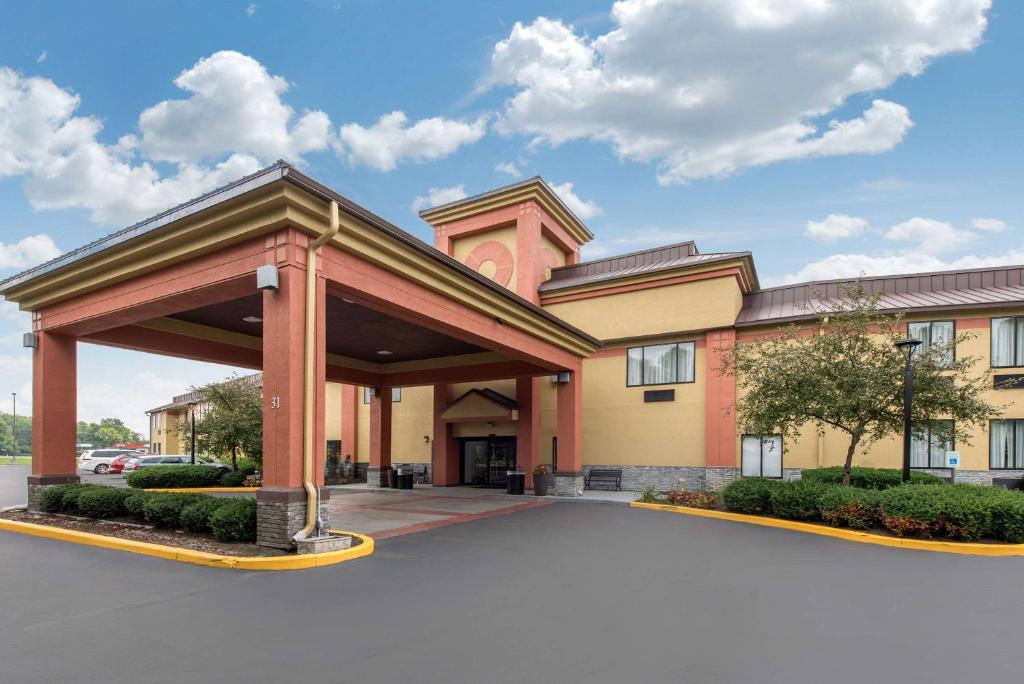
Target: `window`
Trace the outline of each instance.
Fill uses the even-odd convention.
[[[782,466],[783,448],[781,435],[744,435],[742,439],[741,458],[741,472],[742,476],[782,478]]]
[[[990,420],[990,469],[1024,469],[1024,420],[1015,419],[1011,420]]]
[[[926,353],[933,348],[941,348],[942,350],[939,362],[948,366],[955,360],[955,326],[954,321],[929,321],[925,322],[914,322],[908,323],[908,338],[919,340],[923,343],[916,349],[916,353]]]
[[[911,445],[910,462],[911,468],[945,468],[945,452],[955,450],[953,435],[953,420],[935,420],[920,428],[920,433],[917,429],[913,430]]]
[[[695,342],[682,342],[676,343],[629,348],[627,352],[627,386],[659,385],[664,384],[687,383],[694,381],[695,359]]]
[[[991,367],[1018,367],[1024,365],[1024,317],[1004,317],[991,319]]]
[[[391,388],[391,400],[393,404],[401,401],[401,388]],[[363,404],[370,404],[370,392],[371,388],[367,387],[363,387]]]

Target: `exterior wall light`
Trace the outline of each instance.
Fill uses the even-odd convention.
[[[28,348],[38,348],[39,344],[38,337],[35,333],[24,333],[23,338],[23,347]]]
[[[269,264],[258,267],[256,271],[257,287],[260,290],[264,290],[275,291],[279,289],[279,276],[277,267],[273,265]]]
[[[245,316],[242,320],[247,323],[260,323],[264,320],[260,317],[256,316]]]
[[[567,384],[570,380],[570,371],[562,371],[549,377],[551,384]]]

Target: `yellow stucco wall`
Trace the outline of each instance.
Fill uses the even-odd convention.
[[[732,325],[742,305],[742,294],[734,277],[729,276],[546,305],[545,309],[600,339],[609,340],[693,330],[702,330]]]
[[[341,397],[342,385],[335,383],[326,383],[325,392],[325,440],[341,440]]]

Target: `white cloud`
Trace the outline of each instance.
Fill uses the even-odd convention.
[[[817,121],[835,111],[853,95],[881,91],[903,75],[919,75],[932,60],[950,53],[975,49],[985,29],[990,0],[862,0],[856,3],[798,0],[784,3],[773,0],[621,0],[612,7],[613,29],[592,39],[560,21],[540,17],[529,24],[516,23],[508,38],[495,45],[486,87],[511,86],[514,90],[496,124],[500,132],[523,134],[553,145],[579,139],[606,142],[623,158],[658,164],[662,184],[683,183],[696,178],[720,176],[778,161],[811,157],[884,152],[900,142],[913,124],[905,106],[878,98],[860,116],[832,122],[822,131]]]
[[[435,160],[448,156],[464,145],[477,142],[486,133],[486,119],[482,117],[470,122],[437,117],[419,120],[410,125],[405,112],[395,111],[381,116],[376,123],[367,128],[355,123],[343,125],[339,131],[338,154],[353,164],[367,165],[380,171],[391,171],[404,161],[422,162]]]
[[[290,85],[283,77],[271,75],[263,65],[251,57],[232,51],[221,51],[199,61],[192,67],[182,72],[174,81],[175,85],[191,94],[187,99],[163,101],[143,111],[139,117],[139,129],[142,135],[138,146],[151,160],[188,163],[229,153],[248,154],[266,163],[281,157],[299,162],[303,153],[327,149],[330,141],[331,123],[323,111],[308,112],[297,118],[293,109],[280,100]]]
[[[429,188],[426,195],[417,196],[413,201],[411,205],[412,210],[417,212],[421,210],[438,206],[463,199],[468,196],[465,191],[464,184],[460,184],[455,186],[445,187]]]
[[[993,218],[984,218],[980,217],[972,219],[971,224],[972,228],[986,232],[995,233],[1000,233],[1007,229],[1007,225],[1005,221]]]
[[[37,63],[42,63],[46,61],[48,57],[48,52],[47,50],[43,50],[38,56],[36,60]]]
[[[515,162],[499,162],[494,167],[495,171],[506,174],[515,178],[519,178],[523,175],[521,171],[518,167]]]
[[[884,235],[886,239],[896,241],[918,241],[917,251],[926,254],[938,254],[956,249],[963,245],[976,239],[976,235],[968,231],[958,229],[949,223],[930,218],[914,217],[892,226]]]
[[[915,273],[959,269],[967,269],[1019,264],[1024,263],[1024,249],[1014,249],[995,255],[967,256],[947,261],[930,254],[911,252],[892,255],[836,254],[808,264],[798,271],[774,278],[765,278],[764,286],[781,285],[808,281],[841,278],[853,278],[862,274],[867,276]]]
[[[585,200],[581,198],[573,191],[574,185],[571,181],[560,184],[551,184],[551,188],[578,218],[585,220],[595,217],[603,213],[603,209],[592,200]]]
[[[258,6],[254,3],[250,3],[247,7],[245,11],[248,16],[253,16],[256,12]]]
[[[806,236],[820,242],[830,242],[842,239],[854,237],[864,234],[869,228],[869,223],[865,219],[844,214],[829,214],[824,220],[817,222],[808,220],[805,232]]]
[[[61,252],[57,247],[50,236],[43,234],[39,234],[23,238],[16,243],[6,244],[0,241],[0,269],[31,267],[59,256]]]

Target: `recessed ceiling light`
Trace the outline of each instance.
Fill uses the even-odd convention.
[[[261,323],[263,319],[257,316],[246,316],[241,320],[248,323]]]
[[[384,356],[388,356],[393,354],[393,352],[388,350],[378,350],[376,353],[379,355]]]

